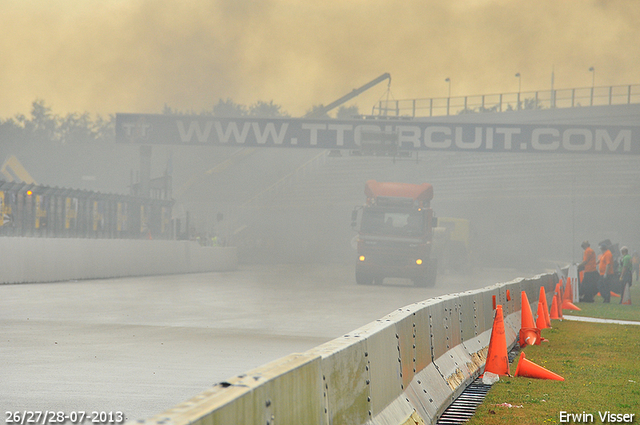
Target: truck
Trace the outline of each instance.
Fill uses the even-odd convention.
[[[437,258],[432,254],[433,228],[438,224],[430,205],[433,195],[433,186],[427,183],[414,184],[368,180],[365,185],[366,202],[363,206],[357,207],[352,211],[352,226],[355,230],[360,216],[360,224],[356,241],[357,254],[355,271],[356,283],[362,285],[381,284],[386,277],[397,277],[411,279],[417,287],[430,287],[435,285],[437,272]]]

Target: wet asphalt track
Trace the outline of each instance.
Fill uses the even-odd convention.
[[[122,411],[129,420],[150,417],[194,396],[213,384],[294,352],[303,352],[379,318],[398,308],[439,295],[473,289],[532,275],[511,270],[484,270],[471,275],[441,275],[435,288],[416,288],[408,280],[388,280],[381,286],[362,287],[355,284],[352,265],[275,265],[271,266],[246,266],[235,272],[179,275],[0,286],[0,410],[6,422],[7,411]]]

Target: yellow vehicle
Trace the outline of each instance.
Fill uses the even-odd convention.
[[[461,218],[443,217],[438,217],[438,227],[434,228],[434,247],[435,255],[440,258],[444,268],[454,271],[461,271],[467,269],[469,265],[470,249],[470,224],[469,220]]]

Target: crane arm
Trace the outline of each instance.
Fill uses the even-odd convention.
[[[319,117],[339,106],[362,93],[372,87],[387,79],[389,80],[388,84],[390,85],[391,81],[391,77],[389,73],[384,73],[375,79],[360,87],[361,88],[353,89],[351,92],[328,105],[317,109],[305,115],[305,118],[312,118]]]

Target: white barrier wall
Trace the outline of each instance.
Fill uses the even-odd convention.
[[[194,425],[243,424],[247,425],[302,424],[334,425],[343,424],[374,424],[395,425],[420,423],[433,424],[449,405],[484,369],[494,315],[493,298],[503,307],[508,347],[515,345],[520,327],[521,292],[525,291],[532,307],[536,307],[541,286],[549,296],[553,291],[558,277],[549,274],[494,285],[478,290],[440,297],[407,306],[348,334],[301,354],[294,354],[217,385],[188,401],[145,421],[134,422],[149,425]]]
[[[0,283],[46,282],[71,280],[199,272],[233,270],[237,268],[237,252],[235,247],[203,247],[192,241],[146,240],[47,238],[2,237],[0,241]]]

